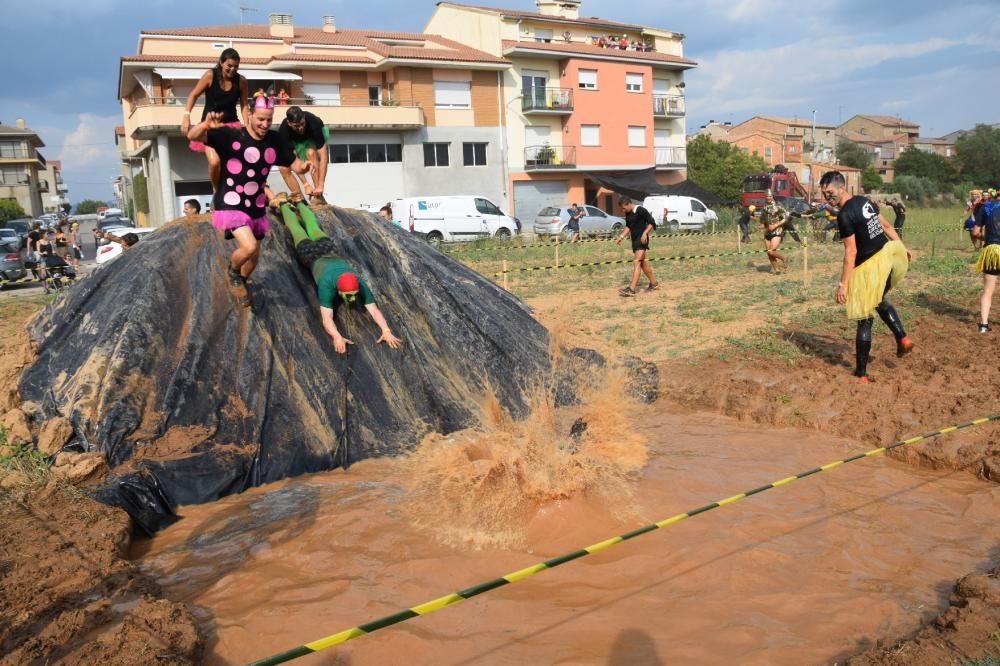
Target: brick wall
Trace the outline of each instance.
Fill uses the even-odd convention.
[[[496,127],[501,125],[498,80],[497,73],[492,71],[473,71],[472,78],[471,96],[476,126]]]
[[[435,126],[435,105],[433,79],[433,70],[429,68],[416,68],[411,70],[412,92],[412,99],[423,109],[427,127]]]
[[[341,74],[341,97],[342,103],[346,106],[359,106],[368,104],[368,77],[366,72],[343,71]]]

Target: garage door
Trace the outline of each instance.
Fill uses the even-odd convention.
[[[568,184],[567,180],[551,180],[553,181],[514,182],[514,200],[515,216],[521,220],[523,229],[531,229],[534,219],[540,210],[547,206],[557,206],[567,203]]]

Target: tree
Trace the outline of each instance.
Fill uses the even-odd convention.
[[[751,174],[768,172],[769,168],[764,159],[756,155],[748,155],[735,146],[723,141],[714,141],[706,135],[702,135],[689,142],[687,147],[688,177],[694,183],[728,201],[738,201],[742,190],[742,182],[744,177]]]
[[[884,186],[883,180],[874,166],[869,165],[863,168],[861,175],[861,185],[866,194],[874,190],[881,190]]]
[[[910,175],[897,175],[894,181],[895,190],[906,199],[910,201],[918,201],[930,199],[940,193],[940,183],[930,178]]]
[[[959,174],[952,162],[935,153],[926,152],[913,148],[909,148],[900,154],[894,161],[894,167],[897,176],[914,176],[920,178],[925,178],[935,181],[941,185],[949,185],[957,183],[959,179]]]
[[[25,212],[16,199],[10,198],[0,199],[0,224],[3,224],[10,220],[26,217]]]
[[[979,124],[973,131],[963,135],[956,141],[957,160],[963,177],[976,183],[981,186],[988,185],[992,186],[1000,183],[1000,127]]]
[[[846,166],[863,169],[871,164],[872,160],[872,156],[863,145],[845,139],[840,139],[837,144],[836,152],[839,163]]]
[[[102,201],[86,199],[77,203],[76,208],[76,214],[79,215],[95,214],[98,208],[108,205]]]

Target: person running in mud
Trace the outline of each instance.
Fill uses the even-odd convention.
[[[894,198],[887,201],[886,205],[892,209],[895,215],[893,226],[897,234],[901,237],[906,215],[906,209],[905,204]]]
[[[354,343],[341,335],[334,320],[334,312],[340,303],[350,306],[360,301],[382,331],[375,344],[385,342],[390,348],[398,349],[402,341],[393,334],[366,283],[357,276],[346,262],[338,256],[338,248],[321,229],[312,210],[301,201],[294,209],[287,201],[273,200],[271,206],[280,210],[283,221],[291,234],[296,255],[300,263],[310,270],[316,284],[323,328],[332,340],[335,351],[340,354],[345,353],[347,346]]]
[[[749,223],[753,216],[757,206],[751,204],[744,209],[738,221],[738,225],[741,235],[741,242],[750,242],[749,227]]]
[[[766,205],[761,209],[760,223],[764,233],[764,245],[771,268],[772,274],[779,275],[787,268],[787,261],[784,255],[778,251],[783,237],[788,217],[787,211],[775,202],[773,195],[769,190],[766,197]],[[782,269],[777,268],[779,260],[782,264]]]
[[[976,189],[969,191],[969,200],[963,213],[964,223],[964,229],[969,232],[970,240],[974,250],[979,249],[979,245],[980,241],[973,235],[973,228],[975,225],[975,219],[977,210],[982,203],[983,199],[983,191]]]
[[[659,288],[659,284],[655,279],[647,257],[649,249],[649,235],[655,228],[655,221],[649,212],[641,206],[636,206],[632,199],[626,195],[619,198],[619,205],[625,210],[626,229],[616,239],[615,243],[619,246],[626,235],[630,235],[634,257],[633,274],[629,286],[619,291],[620,295],[628,297],[635,296],[640,276],[643,272],[649,281],[647,291],[653,291]]]
[[[1000,273],[1000,206],[994,205],[988,209],[985,205],[978,208],[972,233],[974,237],[981,241],[983,245],[977,261],[977,269],[983,274],[983,291],[980,301],[980,321],[978,329],[980,333],[990,332],[989,319],[993,296]]]
[[[897,345],[897,356],[902,356],[912,351],[914,344],[907,335],[897,311],[886,299],[887,292],[902,280],[908,270],[909,254],[896,232],[867,197],[850,195],[846,188],[846,182],[840,171],[831,171],[823,175],[819,185],[825,200],[840,206],[838,225],[840,236],[844,244],[844,256],[840,281],[835,294],[836,303],[846,305],[847,318],[857,321],[856,340],[856,364],[855,375],[861,383],[868,383],[867,366],[871,349],[872,315],[875,311],[894,335]]]
[[[239,129],[223,125],[221,113],[209,113],[205,121],[192,128],[187,137],[193,141],[203,141],[217,151],[225,166],[225,178],[215,192],[212,205],[212,225],[227,237],[237,240],[237,247],[232,254],[229,266],[229,279],[241,305],[248,308],[252,303],[245,283],[258,263],[260,242],[269,230],[266,209],[268,198],[264,191],[268,173],[275,166],[289,166],[297,173],[308,173],[313,165],[297,159],[288,145],[277,132],[270,131],[273,115],[273,104],[268,97],[257,97],[251,112],[248,125]]]
[[[221,54],[217,65],[203,74],[187,98],[181,125],[181,134],[188,135],[191,128],[190,114],[199,97],[204,93],[205,101],[201,121],[205,122],[211,113],[220,114],[219,121],[224,125],[235,128],[241,127],[240,119],[237,113],[237,108],[241,109],[243,121],[249,123],[249,114],[247,80],[238,73],[240,61],[239,53],[234,48],[226,48]],[[189,148],[194,151],[204,153],[208,163],[210,180],[214,191],[218,190],[222,161],[217,151],[200,140],[192,140],[190,138]]]
[[[329,161],[329,153],[325,146],[329,140],[329,131],[326,125],[319,117],[296,106],[289,106],[285,120],[281,124],[278,131],[292,147],[300,160],[311,162],[313,166],[311,176],[312,184],[303,176],[302,181],[306,194],[310,195],[309,204],[316,206],[327,205],[323,192]],[[279,167],[279,172],[291,193],[289,199],[292,204],[298,203],[303,197],[298,180],[287,167]]]

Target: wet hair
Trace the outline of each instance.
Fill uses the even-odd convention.
[[[185,200],[184,204],[189,206],[193,208],[196,214],[201,212],[201,206],[200,202],[196,199],[192,199]]]
[[[235,60],[238,64],[240,61],[240,56],[237,50],[230,47],[222,51],[219,58],[219,62],[215,65],[214,69],[219,78],[221,79],[222,69],[222,64],[228,60]]]
[[[384,206],[379,209],[379,213],[383,212],[388,213],[389,219],[391,219],[393,214],[391,208],[388,204]]]
[[[122,244],[126,247],[131,247],[139,241],[139,237],[134,233],[127,233],[121,237]]]
[[[304,113],[302,109],[298,106],[289,106],[286,112],[286,117],[289,122],[298,123],[304,120]]]
[[[820,187],[825,187],[831,185],[835,185],[843,188],[846,184],[846,181],[841,172],[834,170],[823,175],[820,181]]]

